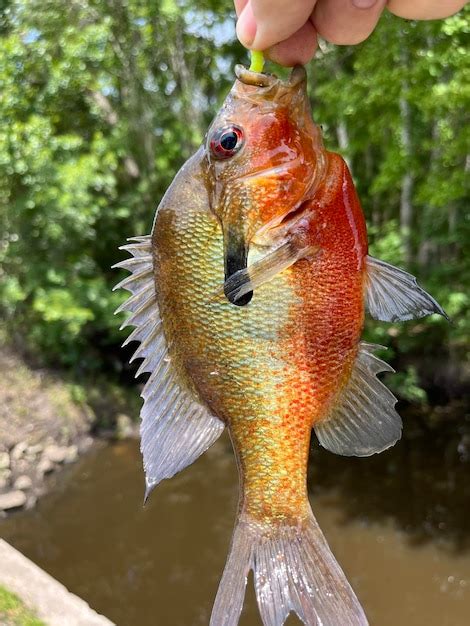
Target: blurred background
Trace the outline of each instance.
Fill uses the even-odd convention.
[[[227,550],[236,504],[236,474],[228,441],[223,440],[186,472],[160,487],[146,510],[141,508],[143,478],[134,434],[139,412],[138,386],[126,361],[132,351],[119,349],[125,337],[113,312],[126,296],[111,289],[121,275],[110,267],[124,257],[118,250],[128,236],[149,234],[156,206],[180,166],[197,147],[234,79],[233,65],[248,62],[247,52],[235,40],[233,5],[226,0],[2,0],[0,14],[0,511],[7,495],[1,535],[119,625],[206,624]],[[349,162],[367,218],[372,255],[411,271],[452,317],[452,324],[437,316],[400,324],[368,322],[367,338],[388,347],[387,358],[398,372],[386,380],[399,399],[405,426],[404,438],[394,449],[372,459],[339,459],[313,446],[310,480],[313,508],[375,626],[401,623],[410,626],[464,626],[470,614],[470,488],[469,349],[470,219],[469,52],[470,8],[444,21],[415,23],[385,15],[371,39],[356,47],[338,47],[323,43],[308,71],[314,120],[322,126],[326,148],[342,153]],[[247,626],[259,623],[252,596],[241,623]],[[79,458],[62,472],[52,471]]]

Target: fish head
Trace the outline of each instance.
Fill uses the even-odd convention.
[[[211,208],[221,223],[224,239],[225,275],[226,280],[237,271],[246,267],[249,248],[252,243],[267,245],[275,239],[284,220],[312,197],[324,173],[325,160],[320,131],[312,120],[306,88],[306,73],[303,67],[294,68],[288,80],[284,81],[274,76],[252,72],[241,66],[236,66],[237,80],[218,114],[209,128],[206,139],[207,175]]]

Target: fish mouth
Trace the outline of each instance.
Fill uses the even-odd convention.
[[[264,73],[255,72],[239,64],[235,66],[235,73],[238,80],[247,85],[262,87],[270,87],[274,85],[282,85],[289,88],[297,87],[306,80],[306,71],[304,67],[300,65],[294,67],[289,77],[286,81],[279,79],[276,75]]]
[[[263,99],[266,99],[278,101],[287,99],[290,100],[297,94],[306,95],[305,89],[306,83],[306,71],[304,67],[299,65],[294,67],[288,79],[284,81],[273,74],[254,72],[241,65],[235,65],[235,73],[238,81],[244,85],[258,89],[249,92],[251,96],[259,96]],[[262,91],[258,91],[260,87]]]
[[[229,226],[224,236],[225,244],[224,256],[225,276],[225,285],[230,277],[237,272],[247,268],[248,248],[244,234]],[[237,306],[245,306],[250,302],[253,296],[252,290],[238,298],[234,297],[233,294],[227,292],[224,286],[224,292],[228,300],[233,304]]]

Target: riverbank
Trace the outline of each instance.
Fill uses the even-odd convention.
[[[111,621],[121,626],[189,625],[206,626],[226,558],[237,508],[238,474],[227,432],[196,462],[156,488],[146,506],[142,506],[145,486],[138,442],[127,440],[99,445],[52,479],[51,490],[33,511],[23,511],[0,522],[3,538]],[[372,626],[464,626],[470,613],[470,529],[467,516],[470,509],[469,458],[462,446],[458,416],[448,416],[439,428],[430,430],[415,413],[406,413],[403,441],[384,453],[367,458],[339,457],[313,443],[308,484],[314,515],[365,607]],[[246,626],[259,626],[259,616],[250,581],[242,622]]]
[[[74,462],[91,447],[95,436],[127,436],[135,434],[136,427],[127,413],[138,415],[133,407],[126,412],[126,400],[107,389],[100,389],[95,385],[79,386],[46,369],[32,367],[22,358],[10,350],[1,348],[0,356],[0,517],[20,508],[32,508],[45,490],[46,476],[64,466]],[[108,408],[102,411],[103,404]]]
[[[0,569],[0,598],[5,598],[5,622],[0,612],[0,623],[9,626],[64,626],[113,626],[112,622],[103,616],[97,613],[83,600],[70,592],[60,583],[7,543],[0,538],[0,561],[2,565]],[[13,614],[10,621],[7,611]]]

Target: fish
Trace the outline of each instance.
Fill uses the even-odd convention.
[[[147,498],[157,484],[189,466],[228,429],[239,470],[240,498],[232,542],[212,612],[209,626],[236,626],[241,615],[248,575],[251,569],[261,618],[265,626],[281,626],[292,611],[309,626],[366,626],[366,615],[314,517],[307,494],[307,467],[313,430],[320,445],[335,454],[364,457],[386,450],[401,438],[402,422],[395,409],[396,399],[376,374],[394,370],[375,354],[379,347],[361,340],[365,315],[390,323],[445,312],[411,274],[369,255],[365,220],[348,166],[341,156],[325,149],[320,128],[313,122],[304,67],[295,67],[287,80],[235,66],[236,80],[198,150],[181,168],[158,206],[151,234],[132,238],[122,247],[130,256],[115,266],[131,273],[116,286],[131,293],[118,311],[130,314],[121,327],[135,327],[124,343],[140,342],[131,360],[143,359],[137,372],[150,374],[142,390],[141,439]]]

